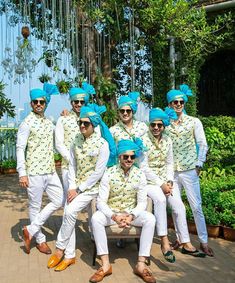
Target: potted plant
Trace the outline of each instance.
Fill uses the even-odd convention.
[[[233,210],[225,209],[221,215],[221,222],[223,229],[223,235],[224,239],[232,241],[235,241],[235,218]]]
[[[217,210],[216,212],[216,207],[212,206],[213,205],[208,205],[208,206],[203,208],[203,210],[205,218],[207,225],[208,236],[211,237],[218,237],[220,233],[220,214]]]
[[[62,157],[57,151],[55,154],[54,152],[54,156],[55,166],[58,168],[62,167],[61,166]]]
[[[39,81],[42,83],[48,82],[51,81],[52,78],[48,75],[44,73],[42,74],[40,74],[42,75],[38,77]]]
[[[66,94],[68,93],[71,86],[71,82],[66,80],[60,80],[62,81],[57,81],[56,84],[58,88],[60,93],[62,94]]]
[[[16,160],[10,159],[12,160],[6,160],[2,162],[2,169],[4,174],[9,174],[16,173]]]

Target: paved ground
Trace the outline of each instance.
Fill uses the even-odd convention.
[[[78,220],[76,228],[77,242],[77,263],[61,273],[57,273],[53,270],[48,270],[46,266],[47,262],[49,256],[39,253],[34,244],[30,255],[24,254],[21,233],[22,226],[28,223],[27,208],[27,197],[26,192],[18,187],[18,178],[16,174],[14,175],[0,175],[0,241],[1,245],[0,260],[0,283],[68,283],[75,282],[84,283],[89,281],[89,277],[92,275],[99,263],[98,259],[95,269],[91,266],[93,245],[90,240],[87,224],[87,217],[86,213],[80,214]],[[180,283],[203,282],[214,282],[223,283],[235,282],[235,243],[230,242],[222,239],[210,239],[210,244],[216,254],[215,258],[211,258],[199,259],[184,255],[176,251],[177,262],[174,264],[167,263],[160,252],[159,239],[154,237],[154,241],[151,254],[151,268],[158,282]],[[135,263],[137,256],[136,246],[134,242],[130,242],[124,250],[116,248],[115,241],[109,243],[111,258],[111,262],[113,265],[113,275],[109,277],[105,278],[103,282],[112,283],[116,282],[125,283],[144,282],[132,273],[132,269]],[[44,230],[50,247],[54,250],[56,236],[61,223],[62,210],[60,210],[45,223]],[[194,245],[199,246],[196,236],[191,236]],[[170,239],[174,241],[174,233],[170,229]]]

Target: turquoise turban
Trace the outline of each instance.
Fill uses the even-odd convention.
[[[170,125],[170,121],[168,116],[162,109],[158,108],[154,108],[150,110],[149,115],[149,121],[150,123],[156,120],[161,120],[163,122],[164,126],[168,126]]]
[[[142,152],[146,150],[144,147],[142,140],[140,138],[136,138],[132,140],[124,140],[124,139],[119,141],[117,147],[117,152],[118,156],[125,153],[125,152],[130,151],[134,151],[136,156],[138,157],[140,156]]]
[[[40,89],[33,89],[31,90],[30,91],[30,98],[32,100],[30,101],[35,100],[39,98],[43,98],[47,101],[45,102],[48,103],[47,100],[47,94],[44,90]]]
[[[46,102],[48,105],[49,101],[50,103],[51,95],[56,95],[60,94],[60,93],[57,86],[52,84],[46,83],[44,83],[43,88],[43,89],[46,93]]]
[[[170,90],[167,94],[167,99],[168,103],[169,103],[180,98],[182,98],[186,103],[188,100],[188,96],[192,96],[193,95],[191,90],[188,85],[184,84],[183,84],[178,88],[180,88],[179,90],[175,89]]]
[[[80,118],[89,118],[93,126],[95,127],[99,125],[100,126],[101,136],[108,142],[109,146],[110,153],[109,160],[107,166],[111,166],[115,164],[116,164],[116,145],[113,137],[110,132],[108,127],[103,121],[100,115],[106,111],[106,107],[104,106],[99,106],[96,104],[89,104],[89,106],[82,106],[81,109],[80,114]]]
[[[89,95],[83,88],[73,87],[71,89],[70,87],[69,93],[70,99],[71,101],[76,100],[82,99],[86,102],[84,103],[87,104],[89,100]]]
[[[119,109],[125,106],[129,106],[132,110],[134,114],[136,113],[137,109],[137,100],[140,95],[139,92],[129,92],[128,96],[120,96],[118,103],[118,107]]]
[[[83,89],[90,95],[95,95],[96,93],[95,89],[94,88],[91,84],[89,84],[86,82],[82,82],[82,89]]]

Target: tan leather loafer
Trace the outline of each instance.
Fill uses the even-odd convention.
[[[42,242],[44,243],[38,244],[37,243],[36,248],[42,253],[47,254],[51,254],[52,252],[50,248],[49,247],[46,242]]]
[[[30,248],[32,237],[30,240],[30,235],[28,231],[26,226],[24,226],[22,232],[23,230],[23,235],[25,250],[25,251],[28,255],[30,252]]]
[[[72,259],[64,259],[56,266],[55,271],[57,271],[57,272],[65,270],[67,267],[73,264],[75,264],[75,258],[70,258]]]
[[[102,281],[105,276],[108,276],[112,274],[112,267],[110,264],[110,268],[106,271],[108,272],[104,272],[102,267],[99,268],[92,276],[89,280],[90,282],[94,283]]]
[[[54,253],[49,259],[47,265],[48,268],[53,268],[57,266],[60,262],[62,260],[62,256],[61,258],[57,257]]]
[[[144,282],[151,283],[156,283],[156,279],[154,278],[152,274],[147,268],[143,269],[143,271],[141,272],[137,269],[135,267],[134,271],[134,275],[135,274],[142,278]]]

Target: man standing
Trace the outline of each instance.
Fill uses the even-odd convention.
[[[147,197],[145,188],[146,184],[146,179],[143,172],[133,165],[136,157],[140,154],[141,148],[132,141],[130,140],[121,140],[118,144],[118,148],[119,164],[107,169],[101,181],[97,203],[98,211],[92,216],[92,224],[94,237],[97,249],[97,254],[101,256],[102,267],[98,269],[94,275],[90,278],[90,282],[98,282],[102,281],[104,277],[112,274],[112,266],[110,265],[105,226],[113,225],[117,223],[121,228],[129,227],[130,225],[142,227],[138,260],[133,272],[142,278],[145,282],[154,283],[156,281],[151,272],[145,263],[146,259],[150,256],[150,251],[152,244],[155,226],[155,220],[152,214],[146,211]]]
[[[67,197],[67,204],[65,207],[62,225],[58,234],[55,253],[50,258],[48,262],[48,268],[56,267],[54,271],[61,271],[65,269],[70,265],[75,263],[75,225],[78,213],[90,204],[91,201],[97,196],[98,192],[99,182],[104,172],[111,153],[116,154],[111,152],[114,142],[108,128],[102,120],[100,114],[106,110],[104,106],[99,107],[91,104],[90,107],[85,106],[81,107],[79,123],[80,132],[76,137],[71,147],[69,161],[70,159],[69,172],[69,187]],[[93,129],[99,125],[101,127],[102,138]]]
[[[117,124],[110,128],[110,130],[114,138],[116,143],[122,139],[131,139],[131,140],[136,137],[140,137],[146,133],[148,129],[148,128],[144,122],[134,120],[133,117],[137,110],[137,101],[131,98],[132,96],[133,98],[132,93],[131,91],[128,96],[122,96],[119,98],[118,105],[118,109],[120,121]]]
[[[204,215],[202,210],[199,178],[199,174],[204,162],[205,162],[208,148],[202,124],[199,119],[185,114],[184,108],[185,104],[188,100],[187,96],[191,96],[192,92],[187,85],[181,85],[179,90],[170,90],[167,94],[167,99],[169,108],[166,108],[167,113],[172,117],[170,125],[166,130],[166,134],[172,139],[173,145],[174,162],[175,180],[179,188],[184,188],[191,208],[193,213],[201,248],[203,252],[210,256],[214,255],[212,250],[208,245],[208,237]]]
[[[144,172],[148,181],[148,185],[146,187],[148,196],[154,201],[154,214],[156,218],[156,228],[158,236],[161,238],[161,250],[166,260],[172,263],[175,261],[175,257],[171,249],[168,238],[167,223],[167,217],[166,208],[168,203],[171,208],[176,230],[183,248],[182,249],[183,253],[198,257],[204,257],[205,255],[194,248],[190,242],[186,218],[185,207],[181,199],[179,188],[174,183],[174,166],[172,144],[171,139],[164,134],[164,129],[170,124],[167,114],[159,108],[150,109],[149,120],[149,130],[142,138],[144,144],[147,149],[144,155],[145,156],[144,160],[140,163],[140,167]]]
[[[63,189],[58,176],[55,170],[53,144],[53,123],[44,116],[44,112],[50,99],[46,92],[40,89],[31,89],[30,94],[32,111],[20,125],[17,136],[17,168],[19,175],[19,183],[21,187],[27,189],[29,200],[29,215],[31,224],[23,228],[23,235],[26,253],[30,254],[30,246],[33,235],[36,239],[37,244],[36,246],[39,251],[50,255],[51,251],[46,242],[45,236],[41,231],[41,227],[52,213],[61,207],[63,202]],[[43,192],[46,192],[50,200],[50,202],[41,210]]]

